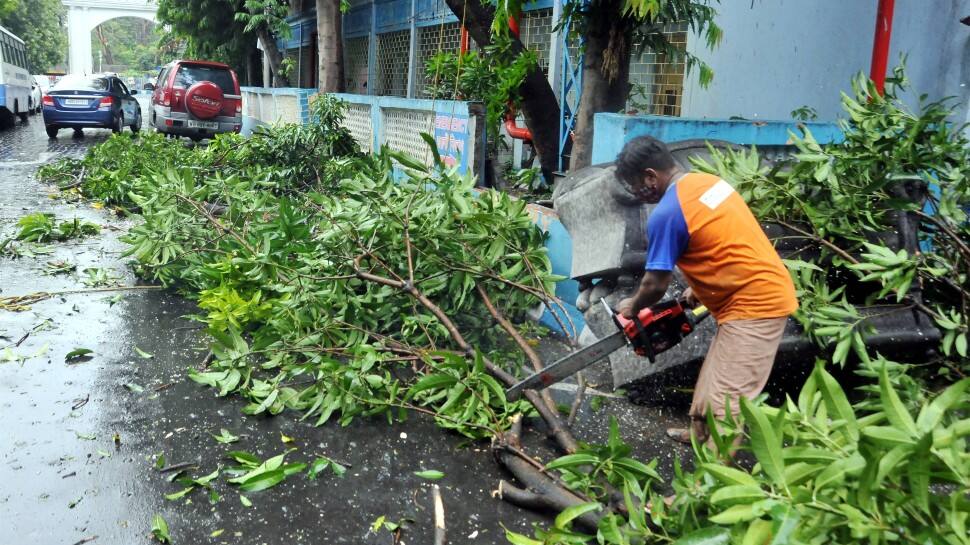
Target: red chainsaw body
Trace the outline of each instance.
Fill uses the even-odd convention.
[[[613,314],[615,323],[623,332],[634,351],[639,355],[648,358],[651,362],[655,361],[655,356],[673,347],[694,330],[699,317],[695,317],[680,301],[673,299],[640,310],[635,319],[628,319],[617,313]]]

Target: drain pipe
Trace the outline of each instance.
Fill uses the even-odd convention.
[[[884,86],[887,67],[894,8],[894,0],[879,0],[876,17],[875,29],[870,72],[870,78],[875,84],[876,88],[881,96],[884,92]]]

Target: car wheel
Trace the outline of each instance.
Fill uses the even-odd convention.
[[[133,136],[137,134],[141,131],[142,125],[142,118],[141,113],[139,110],[136,114],[135,120],[131,127],[132,134]]]
[[[115,118],[114,122],[114,126],[112,128],[112,133],[121,133],[124,128],[124,121],[123,114],[118,113],[120,114]]]
[[[29,119],[28,118],[28,113],[26,112],[19,112],[17,115],[22,123],[28,123]]]
[[[46,131],[48,136],[53,139],[56,138],[59,130],[57,127],[51,126],[46,126]]]

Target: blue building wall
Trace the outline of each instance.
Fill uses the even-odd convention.
[[[741,145],[776,146],[790,144],[789,131],[797,132],[798,123],[793,121],[765,121],[694,119],[654,116],[632,116],[608,113],[601,113],[594,116],[594,135],[592,160],[594,164],[613,161],[626,142],[637,136],[649,135],[666,142],[694,139],[721,140]],[[808,128],[819,143],[841,142],[844,136],[836,124],[829,123],[813,123],[802,123]]]
[[[841,115],[840,91],[848,91],[851,78],[860,71],[869,74],[877,4],[876,0],[823,1],[779,0],[753,2],[734,0],[715,4],[717,23],[723,31],[722,41],[711,51],[702,37],[691,33],[687,40],[688,51],[709,64],[714,71],[714,79],[707,88],[700,87],[696,72],[685,77],[682,116],[695,118],[741,116],[753,119],[785,119],[795,109],[806,105],[816,109],[819,121],[833,121]],[[927,93],[932,101],[954,95],[960,104],[953,121],[961,123],[968,119],[970,93],[970,28],[960,23],[960,19],[970,15],[970,0],[907,0],[895,2],[889,58],[890,67],[896,65],[902,54],[907,55],[907,74],[914,90],[908,95],[913,106],[919,93]]]

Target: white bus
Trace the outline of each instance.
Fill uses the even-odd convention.
[[[7,126],[13,125],[15,116],[19,116],[22,122],[26,122],[29,111],[29,104],[31,89],[30,75],[25,45],[21,39],[0,25],[0,55],[3,59],[0,63],[0,125]]]

